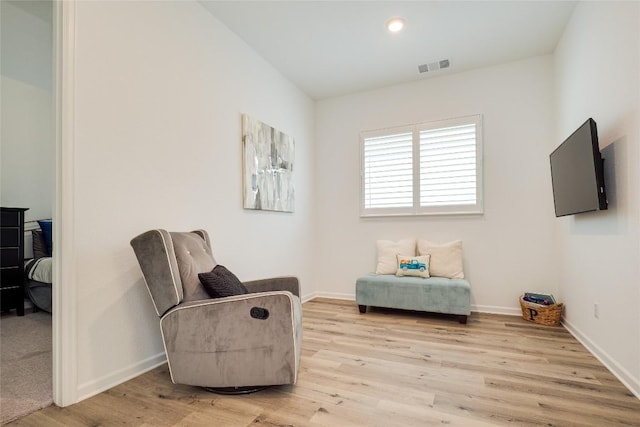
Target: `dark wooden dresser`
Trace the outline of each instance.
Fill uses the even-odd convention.
[[[16,309],[18,315],[23,317],[24,313],[24,213],[29,208],[16,208],[0,207],[0,303],[2,312]]]

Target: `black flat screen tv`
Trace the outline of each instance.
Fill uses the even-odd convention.
[[[599,148],[596,122],[591,117],[575,131],[550,154],[551,173],[556,217],[607,209],[607,202],[605,189],[603,161]]]

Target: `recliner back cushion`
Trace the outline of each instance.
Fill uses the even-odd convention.
[[[198,277],[198,273],[209,272],[216,266],[216,262],[214,258],[210,247],[200,235],[192,232],[171,232],[171,236],[177,261],[180,277],[182,281],[184,296],[183,301],[192,301],[206,299],[210,298],[201,283]]]
[[[162,316],[165,312],[182,301],[183,297],[183,289],[178,269],[170,233],[161,229],[154,229],[141,234],[132,239],[131,243],[143,273],[145,283],[151,296],[158,315]]]

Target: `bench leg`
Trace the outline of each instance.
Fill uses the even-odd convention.
[[[361,313],[366,313],[367,306],[365,305],[358,305],[359,311]]]
[[[465,315],[459,315],[458,318],[460,324],[467,324],[467,316]]]

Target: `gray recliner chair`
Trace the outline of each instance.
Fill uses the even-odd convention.
[[[159,318],[171,378],[174,383],[205,387],[217,391],[250,390],[261,386],[291,384],[296,382],[302,344],[302,316],[298,279],[293,276],[244,282],[250,294],[211,299],[200,282],[197,274],[211,271],[216,265],[208,234],[203,230],[188,232],[168,232],[164,230],[151,230],[134,238],[131,242]]]

